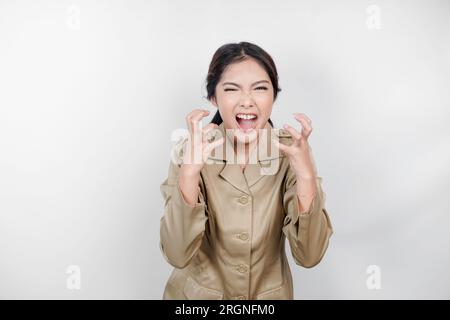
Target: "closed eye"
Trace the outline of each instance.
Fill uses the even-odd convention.
[[[263,86],[261,86],[254,89],[258,90],[268,90],[268,88]],[[231,88],[228,88],[224,89],[224,91],[236,91],[236,89]]]

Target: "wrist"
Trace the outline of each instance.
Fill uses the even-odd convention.
[[[294,172],[297,178],[312,179],[315,177],[315,173],[311,166],[306,165],[303,161],[296,161],[292,159],[291,158],[290,164],[291,168]]]
[[[311,180],[315,180],[316,176],[315,172],[312,170],[306,170],[302,168],[299,166],[292,165],[292,169],[294,172],[298,180],[304,180],[308,181]]]
[[[309,174],[297,174],[296,176],[298,180],[308,182],[314,182],[316,178],[315,174],[313,173]]]
[[[196,169],[191,167],[190,165],[182,164],[180,170],[180,176],[182,176],[189,179],[195,179],[200,177],[200,172]]]

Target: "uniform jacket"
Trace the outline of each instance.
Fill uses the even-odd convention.
[[[164,213],[160,221],[160,249],[164,257],[174,268],[164,290],[162,299],[293,299],[293,281],[285,250],[286,237],[289,242],[292,255],[296,264],[308,268],[312,267],[320,262],[327,248],[333,230],[325,205],[325,194],[322,189],[320,175],[316,179],[316,194],[308,211],[300,215],[296,190],[297,179],[289,164],[288,158],[279,152],[252,152],[253,160],[243,171],[231,153],[233,140],[227,136],[222,122],[217,133],[225,137],[224,150],[217,148],[209,157],[210,164],[205,164],[201,171],[198,203],[194,206],[187,205],[178,185],[178,176],[182,158],[185,139],[178,143],[175,149],[174,158],[178,163],[171,161],[167,179],[160,185],[164,201]],[[281,143],[289,145],[293,139],[286,130],[272,128],[266,133],[267,139],[259,139],[258,150],[267,150],[271,137],[277,137]]]

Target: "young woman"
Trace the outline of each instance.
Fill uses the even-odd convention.
[[[256,45],[246,42],[222,45],[213,56],[207,77],[207,98],[218,110],[210,124],[202,127],[200,121],[209,114],[208,110],[196,109],[185,117],[190,134],[177,145],[174,161],[171,161],[168,177],[160,187],[165,201],[165,211],[160,223],[160,249],[165,258],[174,268],[165,288],[163,299],[293,299],[293,286],[291,273],[285,250],[285,238],[288,239],[294,260],[298,265],[309,268],[320,262],[328,246],[329,239],[333,232],[328,213],[324,206],[325,195],[321,188],[321,177],[318,176],[308,139],[312,131],[310,119],[305,114],[294,113],[295,119],[301,123],[301,131],[285,124],[284,129],[275,129],[270,118],[273,104],[279,91],[276,66],[269,54]]]

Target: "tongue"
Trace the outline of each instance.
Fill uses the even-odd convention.
[[[250,129],[254,128],[255,122],[256,119],[242,119],[238,118],[238,121],[240,128],[246,131]]]

